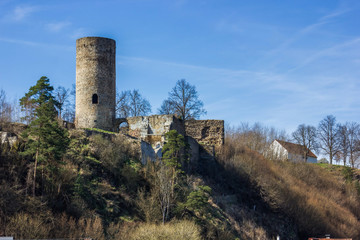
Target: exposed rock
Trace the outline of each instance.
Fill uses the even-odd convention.
[[[5,144],[9,144],[10,148],[11,147],[18,141],[18,137],[15,134],[7,132],[0,131],[0,139],[1,145]]]

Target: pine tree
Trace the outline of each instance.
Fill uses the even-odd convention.
[[[26,141],[26,147],[23,155],[34,157],[33,183],[32,190],[32,195],[35,196],[37,170],[41,167],[42,173],[42,185],[45,177],[51,182],[51,177],[55,175],[58,170],[58,166],[62,157],[66,150],[69,141],[67,131],[61,127],[59,125],[56,118],[57,115],[55,107],[59,104],[54,99],[52,94],[53,88],[50,84],[47,77],[43,76],[38,80],[36,85],[32,86],[22,99],[20,99],[20,104],[23,109],[28,109],[27,106],[31,106],[30,116],[26,116],[31,120],[28,129],[22,134]]]

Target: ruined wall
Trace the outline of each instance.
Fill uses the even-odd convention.
[[[224,143],[224,120],[187,120],[189,121],[185,121],[185,127],[186,135],[191,137],[195,139],[199,144],[204,145],[219,147],[223,145]]]
[[[131,117],[126,119],[128,125],[127,130],[127,134],[133,137],[149,143],[153,149],[156,156],[161,157],[162,153],[161,153],[163,145],[165,142],[165,134],[171,130],[176,130],[181,134],[185,136],[190,147],[191,159],[192,164],[200,159],[214,159],[217,148],[221,147],[224,143],[224,120],[189,120],[184,122],[173,115],[153,115],[151,116],[145,116]],[[144,152],[150,152],[147,145],[146,148]],[[145,154],[148,156],[152,157],[152,154]],[[120,119],[119,122],[124,121]]]
[[[128,128],[129,128],[128,133],[129,135],[146,141],[152,144],[156,144],[156,142],[163,142],[165,133],[169,132],[171,130],[177,130],[179,133],[184,135],[184,128],[181,120],[180,120],[173,115],[154,115],[150,116],[140,116],[127,118]]]
[[[143,116],[131,117],[124,119],[116,119],[117,124],[121,123],[125,121],[128,125],[126,128],[126,134],[130,136],[140,140],[142,143],[141,147],[142,153],[142,162],[145,163],[149,159],[154,160],[162,157],[162,148],[164,144],[165,140],[165,134],[171,130],[177,130],[180,134],[184,135],[185,132],[183,122],[177,118],[173,115],[153,115],[151,116]],[[124,129],[120,128],[120,132],[124,134]]]
[[[115,54],[116,50],[115,41],[111,39],[98,37],[86,37],[84,38],[77,39],[76,44],[76,113],[75,122],[76,128],[97,128],[105,130],[112,131],[113,129],[115,117],[115,98],[116,94],[115,77]]]

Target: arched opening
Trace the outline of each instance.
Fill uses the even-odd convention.
[[[92,104],[98,104],[98,99],[99,101],[98,96],[97,94],[93,94],[92,99]]]
[[[129,131],[129,125],[127,121],[124,121],[120,123],[119,126],[119,133],[121,133],[127,135]]]

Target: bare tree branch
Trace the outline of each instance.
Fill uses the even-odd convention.
[[[147,115],[151,113],[151,106],[149,102],[149,101],[142,97],[138,90],[135,90],[131,91],[127,90],[128,91],[123,91],[119,94],[117,94],[116,105],[116,113],[117,117],[123,118],[135,116],[142,116]]]
[[[305,162],[306,162],[311,150],[317,150],[318,146],[317,145],[316,132],[317,132],[315,127],[308,125],[303,124],[299,125],[296,131],[292,133],[293,138],[295,142],[303,146],[303,157]]]
[[[175,114],[179,115],[182,119],[186,120],[193,119],[198,119],[202,115],[207,114],[203,106],[203,102],[198,98],[198,94],[196,90],[195,86],[189,84],[185,79],[180,79],[182,80],[178,80],[175,86],[169,94],[168,99],[164,100],[159,110],[158,110],[160,114]]]
[[[319,140],[319,146],[322,151],[327,155],[329,156],[330,164],[333,164],[333,160],[334,156],[338,153],[339,149],[339,143],[337,137],[338,132],[336,123],[336,119],[333,115],[329,115],[324,118],[324,119],[320,121],[317,131],[318,136]]]
[[[65,88],[61,86],[59,86],[55,91],[54,97],[58,102],[59,103],[57,109],[58,107],[59,112],[58,116],[61,118],[63,118],[62,110],[63,110],[65,105],[66,103],[67,105],[70,94],[70,90]]]
[[[4,90],[2,88],[0,91],[0,122],[10,122],[11,120],[12,111],[12,107],[10,103],[6,101],[6,94]]]
[[[349,151],[349,160],[352,167],[354,168],[359,160],[360,156],[360,149],[359,145],[360,139],[360,126],[358,123],[354,122],[349,122],[351,123],[346,123],[348,131]]]
[[[335,156],[337,160],[343,160],[344,166],[346,166],[347,160],[348,154],[349,156],[349,142],[348,129],[346,124],[342,125],[343,124],[339,124],[337,128],[337,140],[339,144],[339,150]]]

